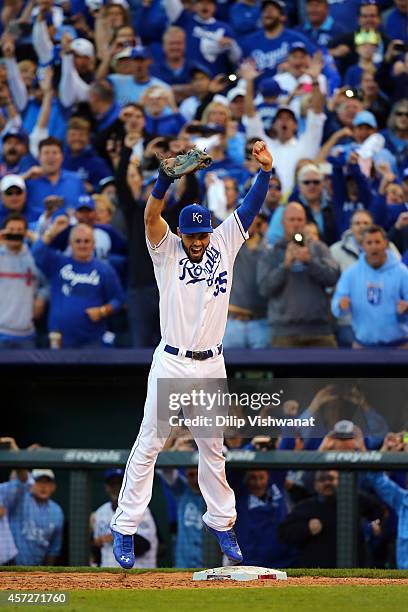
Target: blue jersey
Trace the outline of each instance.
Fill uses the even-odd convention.
[[[308,20],[303,24],[296,27],[295,29],[300,32],[305,36],[313,43],[320,47],[327,47],[331,40],[347,32],[346,28],[340,24],[335,22],[331,16],[329,16],[319,28],[313,28],[313,27]]]
[[[147,6],[143,6],[141,2],[137,2],[138,6],[133,10],[133,23],[134,29],[141,38],[144,45],[148,45],[152,43],[160,43],[161,45],[163,35],[168,24],[168,21],[166,13],[162,5],[162,0],[154,0]]]
[[[18,552],[16,559],[16,565],[43,565],[46,556],[58,556],[61,552],[64,517],[61,507],[50,499],[44,503],[37,501],[30,492],[31,482],[22,483],[18,479],[0,484],[2,502],[8,511],[9,523]]]
[[[10,166],[6,163],[4,159],[0,158],[0,178],[8,174],[23,174],[33,166],[38,164],[37,160],[30,153],[26,153],[15,166]]]
[[[299,41],[305,43],[307,50],[311,55],[317,48],[301,33],[291,29],[285,28],[280,35],[275,38],[266,38],[264,31],[260,31],[248,36],[242,41],[241,46],[244,58],[250,57],[255,61],[258,71],[263,71],[262,79],[276,75],[278,65],[285,61],[287,57],[291,43]]]
[[[27,205],[36,217],[36,220],[44,211],[44,199],[51,195],[57,195],[64,198],[64,202],[66,207],[74,208],[77,204],[78,198],[86,193],[85,187],[80,177],[76,173],[61,169],[58,181],[54,184],[45,176],[35,179],[31,179],[27,181]]]
[[[102,338],[107,328],[105,318],[98,322],[92,322],[86,312],[87,308],[110,304],[114,310],[118,310],[125,300],[118,276],[110,265],[94,258],[89,262],[81,262],[57,252],[40,240],[34,245],[33,254],[37,265],[50,281],[51,295],[48,323],[49,330],[58,331],[62,334],[64,347],[71,347],[102,343]]]
[[[63,169],[74,172],[84,181],[91,183],[95,190],[96,189],[100,180],[104,178],[112,175],[112,170],[104,159],[99,156],[93,148],[89,145],[82,150],[79,154],[73,155],[68,147],[65,148],[64,154]]]
[[[145,128],[149,134],[162,136],[177,136],[185,123],[185,118],[178,112],[176,113],[164,111],[160,117],[153,117],[147,114],[146,115],[146,121]]]
[[[288,546],[281,542],[278,531],[279,524],[285,519],[288,513],[287,506],[282,490],[273,482],[269,487],[264,497],[260,498],[249,493],[244,487],[234,488],[236,496],[237,520],[234,527],[244,558],[245,564],[266,567],[288,567],[293,559],[293,553]]]
[[[148,88],[152,86],[161,86],[167,88],[167,84],[153,76],[147,81],[143,83],[137,83],[132,75],[114,74],[110,74],[108,77],[112,84],[114,89],[117,103],[121,106],[123,106],[129,103],[137,103]]]
[[[358,30],[358,17],[359,7],[361,3],[360,0],[328,0],[329,8],[329,13],[335,23],[345,28],[349,31]]]
[[[174,70],[168,66],[162,53],[152,65],[150,71],[151,75],[170,85],[188,84],[191,80],[190,69],[190,64],[187,60],[181,69]]]
[[[392,39],[396,39],[401,40],[408,44],[408,15],[403,13],[396,8],[393,8],[388,14],[385,19],[384,30],[387,36]]]
[[[218,54],[214,51],[214,46],[220,38],[225,37],[234,38],[234,33],[230,25],[221,21],[214,19],[203,21],[196,15],[185,9],[173,24],[181,27],[186,31],[187,41],[188,56],[193,63],[200,63],[207,67],[213,76],[227,72],[229,68],[229,62],[227,57],[228,49]]]
[[[239,1],[231,6],[229,12],[229,21],[236,35],[239,36],[245,35],[254,32],[260,24],[261,10],[259,4],[252,6],[250,6]]]

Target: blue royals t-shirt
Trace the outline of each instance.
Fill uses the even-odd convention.
[[[278,65],[286,60],[289,50],[291,44],[295,42],[303,42],[311,55],[318,49],[304,35],[291,29],[285,28],[280,35],[275,38],[267,38],[262,30],[248,36],[242,41],[241,46],[244,58],[251,58],[255,61],[258,71],[263,71],[262,79],[275,75],[277,70]]]
[[[124,303],[123,291],[118,277],[115,271],[110,265],[95,258],[88,262],[78,261],[52,249],[40,240],[33,246],[33,254],[37,265],[50,281],[51,289],[51,295],[48,325],[50,331],[59,331],[62,335],[63,347],[72,347],[95,343],[101,343],[103,334],[106,330],[106,319],[94,323],[85,312],[87,308],[111,304],[115,311]]]
[[[186,45],[188,56],[193,63],[200,63],[207,67],[213,76],[219,74],[226,73],[229,67],[228,54],[228,49],[218,54],[214,52],[213,43],[223,37],[234,38],[234,33],[230,25],[221,21],[215,19],[204,21],[190,11],[184,10],[174,24],[181,27],[185,30],[187,38],[187,45]]]

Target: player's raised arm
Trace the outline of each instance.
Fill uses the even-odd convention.
[[[151,245],[157,246],[165,236],[168,228],[166,221],[162,218],[161,213],[164,206],[164,197],[168,188],[173,181],[180,178],[185,175],[208,166],[212,161],[210,156],[203,151],[196,149],[192,149],[184,154],[180,154],[175,157],[162,160],[160,164],[159,175],[151,194],[148,199],[144,216],[146,235]]]
[[[252,153],[254,157],[260,165],[260,170],[254,183],[249,190],[242,203],[236,210],[245,231],[247,231],[261,208],[267,194],[273,162],[272,156],[264,141],[257,141],[253,147]]]
[[[151,245],[154,246],[158,246],[166,234],[168,227],[166,222],[161,215],[164,205],[164,199],[167,189],[174,180],[167,176],[160,170],[159,175],[150,196],[147,201],[144,215],[144,219],[146,235]]]

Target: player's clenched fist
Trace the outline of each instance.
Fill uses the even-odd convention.
[[[273,163],[273,159],[271,154],[267,148],[265,142],[261,141],[257,141],[253,147],[252,153],[254,157],[262,167],[265,172],[269,172],[272,168]]]

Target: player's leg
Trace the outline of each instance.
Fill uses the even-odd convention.
[[[205,524],[214,529],[224,531],[232,528],[236,520],[235,497],[234,493],[227,481],[225,470],[225,459],[223,453],[223,438],[206,438],[197,436],[195,440],[199,451],[198,480],[199,486],[207,506],[207,510],[203,517]]]
[[[135,533],[138,526],[142,519],[151,497],[154,474],[154,468],[157,456],[166,441],[166,437],[157,437],[157,379],[163,376],[163,368],[159,356],[155,356],[148,378],[147,394],[145,403],[143,420],[141,424],[139,433],[132,448],[128,459],[118,500],[118,506],[110,526],[119,533],[131,535]]]
[[[217,538],[222,550],[233,564],[242,562],[242,556],[233,528],[236,519],[235,496],[227,481],[225,470],[225,458],[223,454],[223,438],[220,431],[218,436],[207,437],[204,430],[198,431],[194,430],[193,433],[199,452],[198,479],[199,486],[207,506],[207,510],[203,517],[204,524]],[[223,357],[221,356],[213,360],[208,360],[202,369],[201,376],[209,379],[214,378],[225,379],[226,375]]]

